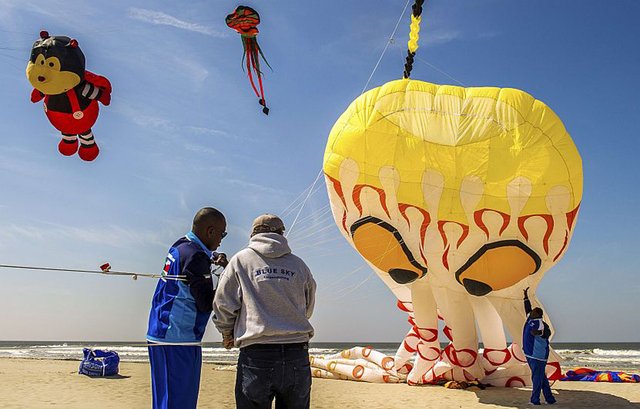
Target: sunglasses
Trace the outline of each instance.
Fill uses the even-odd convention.
[[[225,238],[226,237],[228,233],[225,231],[221,233],[221,238]]]

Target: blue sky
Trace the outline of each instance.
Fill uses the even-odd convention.
[[[162,267],[167,248],[189,229],[193,214],[202,206],[215,206],[227,215],[229,233],[220,250],[232,254],[246,244],[251,220],[263,212],[281,213],[315,178],[321,166],[326,139],[335,120],[361,92],[403,8],[406,1],[247,2],[262,14],[259,41],[274,71],[267,71],[264,87],[271,114],[265,118],[241,68],[241,44],[238,36],[224,25],[224,17],[238,5],[231,1],[48,1],[0,0],[0,123],[3,129],[0,147],[0,263],[95,269],[106,260],[117,270],[156,272]],[[635,313],[640,286],[636,256],[639,246],[638,185],[640,57],[637,52],[639,2],[628,0],[611,2],[589,1],[427,0],[418,55],[411,78],[442,84],[457,84],[451,77],[467,86],[519,87],[548,104],[562,118],[582,155],[585,175],[583,204],[569,252],[540,285],[538,295],[553,318],[557,341],[637,341],[640,337],[640,316]],[[143,340],[154,281],[74,274],[1,270],[0,339],[59,340]],[[327,197],[323,186],[309,200],[292,235],[292,249],[308,261],[319,285],[317,309],[313,319],[318,341],[400,341],[409,328],[392,295],[341,237],[326,211]],[[94,131],[102,152],[91,165],[57,154],[58,135],[46,120],[41,106],[29,102],[30,86],[24,73],[31,45],[42,29],[76,38],[87,57],[87,69],[110,78],[114,88],[112,105],[103,109]],[[370,83],[370,88],[401,77],[408,36],[408,13]],[[210,325],[205,340],[221,339]],[[291,224],[295,210],[284,219]]]

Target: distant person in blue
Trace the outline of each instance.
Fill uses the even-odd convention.
[[[557,402],[553,395],[545,371],[549,354],[549,339],[551,332],[548,324],[543,321],[543,310],[538,307],[532,309],[530,301],[528,297],[528,288],[524,290],[524,305],[527,316],[523,332],[523,344],[522,348],[531,371],[533,387],[532,395],[530,401],[532,405],[540,405],[540,393],[542,392],[548,405],[553,404]]]
[[[196,409],[199,390],[202,358],[201,341],[212,310],[214,291],[211,275],[211,263],[222,266],[227,266],[226,254],[213,253],[226,235],[226,220],[221,212],[211,207],[206,207],[196,213],[191,231],[172,245],[165,260],[164,273],[170,276],[184,276],[183,280],[168,279],[159,281],[153,297],[147,336],[152,381],[153,409]]]

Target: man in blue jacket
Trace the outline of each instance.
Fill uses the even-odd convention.
[[[226,266],[227,262],[225,254],[211,253],[217,249],[226,234],[226,221],[222,213],[211,207],[200,209],[194,218],[192,229],[186,236],[181,238],[170,248],[165,262],[164,273],[169,276],[181,276],[180,279],[165,279],[159,281],[152,300],[147,337],[152,379],[153,409],[196,409],[201,371],[202,353],[200,344],[212,309],[214,290],[211,278],[211,264]]]
[[[545,371],[546,366],[549,354],[549,338],[551,334],[550,327],[543,320],[543,310],[538,307],[532,309],[528,296],[528,288],[524,290],[524,305],[527,316],[523,332],[523,343],[522,348],[531,371],[533,387],[532,396],[530,401],[532,405],[540,405],[540,396],[541,390],[544,395],[547,404],[554,404],[556,401],[552,393]]]

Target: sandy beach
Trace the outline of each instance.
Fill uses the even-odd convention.
[[[142,363],[121,363],[119,376],[107,379],[101,378],[94,379],[76,374],[79,362],[72,361],[1,358],[0,363],[0,409],[57,407],[72,408],[149,408],[151,400],[149,365]],[[312,407],[328,409],[341,408],[422,408],[426,407],[443,408],[528,408],[529,389],[491,388],[483,391],[461,390],[450,390],[437,386],[409,387],[404,384],[372,384],[333,380],[313,379]],[[553,388],[561,408],[640,408],[640,384],[615,384],[576,382],[557,382]],[[203,367],[199,403],[199,408],[234,408],[234,371],[216,369],[214,365],[204,363]]]

